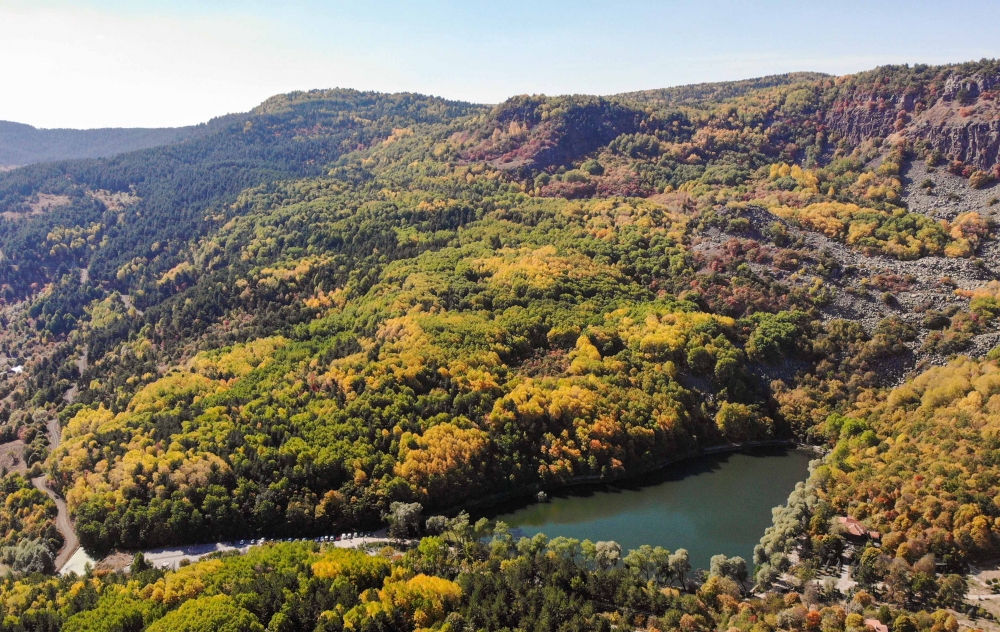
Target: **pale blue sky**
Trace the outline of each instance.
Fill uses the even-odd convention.
[[[298,89],[334,87],[417,92],[480,102],[498,102],[516,93],[609,93],[708,81],[738,79],[796,70],[845,74],[888,63],[943,63],[1000,56],[1000,2],[970,1],[928,2],[682,2],[624,1],[391,2],[239,1],[0,0],[0,118],[46,127],[157,126],[190,124],[229,112],[247,110],[272,94]]]

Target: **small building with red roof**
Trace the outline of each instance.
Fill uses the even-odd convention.
[[[839,516],[837,519],[838,523],[844,526],[845,530],[845,535],[849,540],[860,541],[865,541],[869,539],[880,540],[880,532],[868,529],[865,525],[852,516]]]
[[[876,632],[889,632],[888,626],[882,623],[878,619],[870,618],[864,620],[865,625],[870,628]]]

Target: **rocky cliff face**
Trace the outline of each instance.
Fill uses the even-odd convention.
[[[939,117],[929,116],[917,119],[907,132],[908,137],[924,139],[944,155],[985,171],[995,168],[1000,161],[1000,119],[996,118],[989,119],[974,115],[967,118],[952,115]]]
[[[945,81],[940,96],[946,101],[964,101],[965,97],[975,99],[988,92],[992,91],[1000,85],[1000,76],[992,73],[985,73],[981,72],[967,76],[957,73],[952,73]]]
[[[928,136],[934,146],[947,155],[952,154],[959,160],[975,166],[984,170],[993,169],[998,163],[998,153],[1000,153],[1000,122],[996,121],[989,124],[972,125],[960,128],[956,127],[944,128],[930,132]]]
[[[908,116],[907,103],[902,99],[872,98],[866,95],[854,99],[836,102],[826,116],[827,127],[855,145],[869,138],[882,138],[896,131],[895,125],[901,114]]]
[[[877,88],[855,92],[834,102],[827,112],[826,121],[828,128],[854,144],[873,138],[883,138],[899,133],[912,141],[924,140],[951,160],[957,160],[983,170],[994,169],[1000,160],[1000,73],[976,73],[969,76],[954,71],[940,85],[932,84],[890,95]]]

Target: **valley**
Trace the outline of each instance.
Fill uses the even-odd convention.
[[[889,66],[842,77],[802,73],[609,96],[515,96],[497,105],[339,89],[277,94],[248,113],[223,116],[180,140],[105,157],[37,163],[0,173],[0,453],[3,469],[0,558],[11,572],[0,582],[0,630],[174,629],[185,616],[232,621],[249,630],[499,629],[864,632],[876,622],[898,632],[944,632],[996,624],[969,579],[1000,554],[1000,247],[997,240],[1000,65],[988,60],[945,66]],[[794,443],[813,450],[760,459],[731,449]],[[79,545],[104,567],[57,576]],[[383,531],[387,535],[349,550],[326,535]],[[505,513],[487,501],[507,498],[549,500]],[[564,491],[582,480],[598,486],[589,498]],[[713,471],[670,479],[685,467]],[[661,467],[695,454],[679,471]]]

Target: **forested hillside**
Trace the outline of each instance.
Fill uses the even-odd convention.
[[[382,526],[399,502],[446,514],[575,481],[625,478],[714,446],[783,438],[833,448],[766,535],[753,569],[721,565],[696,597],[666,591],[671,564],[580,557],[573,547],[496,539],[490,552],[467,535],[421,545],[420,556],[368,560],[374,572],[337,560],[328,576],[317,550],[274,549],[288,567],[288,591],[336,592],[336,598],[240,600],[224,567],[250,562],[219,560],[169,575],[140,569],[140,586],[117,576],[5,585],[12,595],[48,590],[47,626],[68,625],[127,602],[136,629],[169,629],[170,616],[221,611],[256,630],[290,608],[307,629],[393,629],[461,624],[492,629],[538,620],[540,629],[588,629],[622,622],[598,613],[623,612],[669,622],[659,629],[757,629],[821,629],[795,596],[746,603],[744,582],[811,581],[819,565],[844,549],[834,516],[846,512],[885,534],[865,586],[878,597],[892,571],[905,575],[886,612],[957,603],[954,575],[995,554],[1000,531],[992,437],[995,362],[985,355],[998,341],[1000,259],[993,234],[998,154],[997,63],[987,61],[948,67],[889,67],[838,79],[810,73],[610,97],[521,95],[496,106],[343,90],[283,94],[182,143],[100,159],[39,164],[0,174],[0,360],[23,369],[0,377],[0,431],[23,452],[19,468],[47,478],[66,499],[82,544],[93,552],[252,537],[300,537]],[[495,567],[510,575],[510,591],[529,575],[546,588],[507,613],[499,601],[483,614]],[[864,629],[852,616],[872,610],[867,594],[849,614],[829,600],[822,630]],[[41,515],[13,525],[10,538],[59,549]],[[171,601],[156,585],[205,571],[197,585]],[[946,613],[912,620],[897,632],[951,628]],[[25,480],[11,473],[7,484],[15,498]]]

